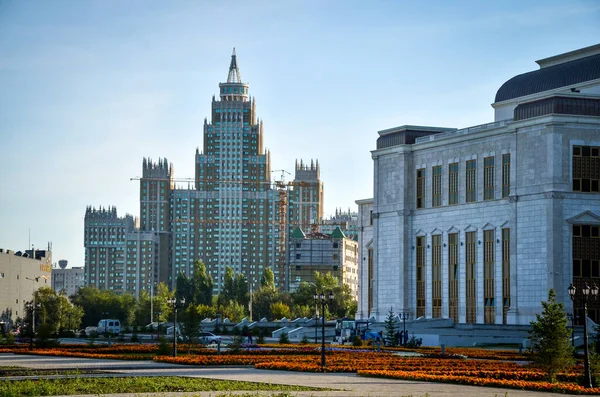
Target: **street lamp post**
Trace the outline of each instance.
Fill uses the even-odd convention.
[[[176,298],[172,298],[167,300],[167,303],[172,306],[173,310],[174,319],[173,338],[173,357],[176,357],[177,353],[177,309],[185,304],[185,298],[181,298],[180,302]]]
[[[27,309],[31,311],[31,315],[32,319],[30,330],[30,349],[33,349],[33,341],[35,334],[35,313],[37,309],[41,308],[41,304],[39,303],[35,304],[34,301],[31,301],[26,304]]]
[[[588,301],[596,299],[598,292],[598,288],[595,284],[590,288],[586,281],[579,292],[572,283],[569,287],[568,291],[570,297],[574,304],[578,303],[582,304],[584,312],[583,319],[584,366],[584,379],[585,387],[592,388],[592,383],[590,367],[588,341],[587,318],[587,307]]]
[[[318,296],[315,292],[314,297],[315,304],[321,306],[322,330],[322,336],[321,359],[321,367],[324,368],[326,363],[325,360],[325,306],[333,302],[334,296],[333,292],[330,290],[328,297],[330,299],[326,300],[326,295],[322,292]]]
[[[403,322],[403,333],[402,338],[404,348],[405,347],[407,342],[406,339],[406,320],[408,320],[410,313],[408,312],[403,312],[399,315],[401,315],[401,319]]]

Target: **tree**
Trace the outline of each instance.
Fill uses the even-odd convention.
[[[556,302],[556,295],[554,290],[550,289],[548,296],[548,301],[542,303],[543,310],[541,314],[536,314],[536,320],[531,322],[532,327],[529,338],[531,345],[530,349],[533,354],[533,361],[535,365],[545,371],[549,382],[555,382],[557,373],[566,369],[573,365],[573,350],[569,339],[568,320],[562,303]]]
[[[258,290],[253,292],[253,298],[252,302],[253,310],[253,317],[259,319],[266,317],[272,319],[273,317],[270,310],[271,305],[276,302],[280,300],[279,298],[280,294],[274,286],[262,285]]]
[[[385,331],[386,329],[385,338],[385,344],[389,346],[398,346],[398,339],[396,335],[395,326],[395,316],[391,307],[385,321]]]
[[[260,283],[261,287],[266,287],[275,289],[275,279],[273,271],[269,268],[265,268],[261,277]]]
[[[31,303],[35,302],[36,308],[35,318],[36,330],[39,331],[43,330],[46,336],[48,337],[54,334],[58,334],[65,329],[72,329],[76,328],[80,325],[83,312],[81,308],[73,306],[64,294],[58,294],[49,287],[42,287],[34,293]],[[24,320],[28,327],[32,325],[33,317],[31,310],[25,310],[26,315]]]
[[[180,322],[181,328],[181,333],[186,340],[191,343],[195,342],[200,334],[201,330],[201,321],[202,319],[200,311],[201,305],[194,304],[188,305],[186,309],[181,312],[181,318]]]
[[[241,321],[245,314],[245,308],[237,302],[231,300],[224,305],[221,305],[221,311],[223,319],[229,318],[230,322],[237,322]]]
[[[271,314],[274,319],[277,319],[288,318],[291,316],[291,312],[290,308],[287,304],[280,302],[276,302],[272,304],[271,303],[270,310]]]
[[[176,290],[175,295],[178,300],[185,299],[185,306],[192,304],[198,304],[211,305],[212,301],[212,295],[213,283],[212,278],[208,276],[205,265],[202,261],[198,260],[194,263],[193,273],[191,277],[187,277],[184,273],[179,273],[176,282]]]
[[[329,272],[327,273],[315,272],[315,283],[302,282],[294,293],[291,294],[292,303],[291,307],[304,306],[314,307],[314,293],[324,293],[327,295],[331,290],[334,294],[334,301],[327,306],[327,312],[337,317],[353,317],[357,309],[357,303],[352,295],[350,287],[346,284],[340,284],[338,279]]]

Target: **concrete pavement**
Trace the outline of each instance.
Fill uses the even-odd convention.
[[[197,367],[147,361],[127,361],[41,356],[0,354],[0,366],[16,366],[45,369],[93,369],[131,376],[182,376],[291,385],[297,385],[336,389],[334,391],[288,392],[290,396],[307,397],[336,397],[340,396],[397,397],[448,397],[452,396],[475,397],[530,397],[557,396],[552,393],[534,392],[518,390],[411,381],[358,377],[354,374],[338,373],[307,373],[287,371],[260,370],[249,367]],[[191,396],[214,397],[228,394],[220,392],[199,392],[195,393],[143,393],[108,395],[112,397],[173,396]],[[269,396],[277,392],[259,392],[251,395]]]

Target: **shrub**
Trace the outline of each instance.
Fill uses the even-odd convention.
[[[308,344],[308,339],[306,335],[307,334],[305,334],[300,342],[300,344]]]
[[[353,346],[359,347],[363,346],[363,340],[358,336],[354,336],[352,342]]]
[[[264,344],[265,342],[265,337],[264,332],[265,331],[261,330],[258,335],[257,340],[257,344]]]
[[[282,344],[289,344],[290,342],[288,334],[286,332],[282,332],[280,335],[279,339],[279,343]]]
[[[242,341],[242,337],[238,335],[235,335],[233,339],[232,343],[230,343],[228,347],[230,353],[235,354],[239,353],[241,350]]]
[[[161,337],[159,341],[157,355],[161,355],[163,356],[170,355],[172,352],[171,348],[167,341],[165,337]]]

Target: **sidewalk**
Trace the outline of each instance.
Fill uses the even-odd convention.
[[[0,354],[0,365],[20,366],[29,368],[80,369],[94,369],[132,376],[182,376],[279,384],[308,386],[335,389],[336,391],[290,392],[290,396],[307,397],[311,396],[318,397],[358,396],[381,397],[448,397],[452,396],[475,397],[530,397],[557,396],[557,394],[506,389],[398,380],[358,377],[354,374],[342,373],[308,373],[285,371],[260,370],[249,367],[196,367],[146,361],[127,362],[119,360],[109,360],[4,354]],[[189,396],[216,397],[228,393],[214,392],[181,393],[144,393],[107,395],[112,397],[165,396]],[[269,396],[277,392],[263,392],[255,394]]]

